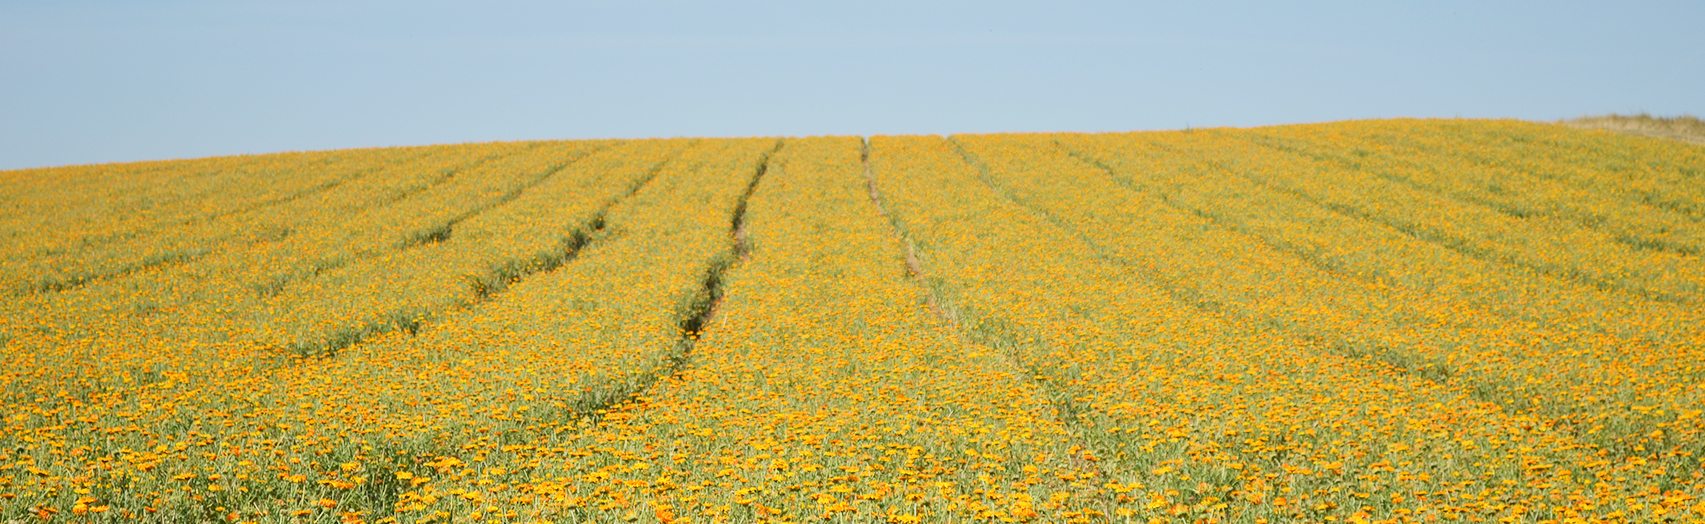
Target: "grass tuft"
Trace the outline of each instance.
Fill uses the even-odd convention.
[[[447,222],[442,224],[432,227],[411,233],[402,242],[401,247],[406,248],[439,243],[449,239],[453,229],[453,224]]]

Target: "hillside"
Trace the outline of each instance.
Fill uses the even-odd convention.
[[[1258,128],[1135,133],[548,141],[331,151],[0,171],[0,349],[0,521],[643,521],[965,521],[1694,520],[1705,518],[1705,146],[1514,120],[1381,120]]]

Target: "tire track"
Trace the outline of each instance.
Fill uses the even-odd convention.
[[[574,260],[582,250],[597,240],[606,226],[606,217],[613,208],[637,193],[654,180],[665,166],[680,155],[678,150],[675,155],[654,164],[622,194],[605,202],[592,216],[560,237],[557,245],[528,257],[497,261],[484,273],[468,277],[465,282],[470,293],[469,298],[454,302],[437,310],[427,311],[412,309],[392,311],[382,315],[378,321],[342,328],[318,339],[292,342],[286,347],[287,353],[304,358],[330,358],[347,348],[382,334],[397,331],[404,331],[411,335],[415,334],[426,324],[440,317],[447,311],[472,307],[489,300],[515,284],[533,275],[550,272]],[[551,169],[525,188],[530,188],[564,170],[578,160],[591,156],[590,151]],[[481,211],[492,209],[518,198],[523,191],[508,192],[509,198],[495,205],[485,207]],[[317,275],[347,264],[346,262],[311,273]]]
[[[1053,145],[1074,159],[1101,172],[1108,179],[1124,190],[1137,194],[1152,196],[1170,209],[1194,215],[1222,229],[1246,238],[1262,246],[1290,256],[1322,272],[1368,284],[1380,286],[1394,286],[1394,281],[1375,269],[1370,275],[1349,268],[1338,262],[1321,256],[1309,249],[1277,237],[1254,230],[1242,222],[1204,208],[1182,204],[1165,193],[1149,191],[1137,187],[1105,162],[1055,140]],[[1541,319],[1494,309],[1481,309],[1477,309],[1507,321],[1537,322]],[[1213,164],[1214,169],[1227,170],[1218,164]]]
[[[453,180],[497,160],[525,155],[538,148],[541,144],[535,144],[506,154],[502,153],[488,155],[443,172],[438,176],[417,187],[407,188],[381,200],[355,208],[325,225],[335,225],[343,223],[356,213],[382,209],[422,194],[428,193]],[[249,285],[261,297],[273,296],[281,293],[292,284],[310,279],[341,267],[385,254],[397,248],[395,244],[381,244],[375,248],[356,249],[353,254],[318,259],[311,262],[306,272],[297,271],[277,276],[264,283]],[[578,160],[609,147],[609,145],[591,149],[573,158],[564,168]],[[272,240],[282,240],[293,234],[294,230],[288,230]]]
[[[403,250],[444,241],[449,238],[458,224],[515,200],[533,188],[547,181],[578,162],[610,147],[603,145],[586,151],[544,171],[541,175],[526,181],[493,199],[457,214],[439,223],[406,235],[396,247]],[[662,166],[654,167],[652,175]]]
[[[448,240],[455,225],[515,200],[534,187],[539,185],[582,160],[610,147],[606,145],[586,150],[562,163],[542,170],[540,175],[506,192],[495,199],[478,205],[474,208],[457,214],[443,223],[406,235],[402,241],[392,244],[382,244],[372,249],[357,249],[352,253],[314,261],[309,271],[290,273],[253,287],[260,296],[270,296],[280,294],[291,286],[307,281],[334,270],[398,251],[403,251]],[[528,148],[512,155],[487,157],[459,172],[470,171],[493,160],[524,154],[534,148]],[[643,178],[648,181],[665,165],[668,161],[652,166]],[[599,224],[590,231],[574,230],[570,236],[583,233],[588,235],[603,227]],[[410,194],[424,193],[424,189]],[[453,177],[445,177],[444,182]]]
[[[122,265],[109,271],[77,273],[66,277],[51,277],[40,281],[30,287],[14,291],[14,296],[24,296],[36,294],[49,294],[78,289],[89,285],[120,278],[156,268],[192,262],[212,252],[206,247],[155,253],[133,263]]]
[[[1563,423],[1548,415],[1541,414],[1533,398],[1522,404],[1490,394],[1497,381],[1489,381],[1486,385],[1472,384],[1457,378],[1457,372],[1441,363],[1422,363],[1406,359],[1389,346],[1371,342],[1357,343],[1329,339],[1326,335],[1302,330],[1296,324],[1258,315],[1206,297],[1199,292],[1151,270],[1136,262],[1110,254],[1104,247],[1055,215],[1018,198],[988,174],[987,166],[955,140],[948,138],[966,163],[976,169],[987,188],[1004,200],[1027,210],[1088,247],[1091,254],[1102,261],[1131,269],[1144,282],[1164,292],[1174,300],[1207,314],[1217,316],[1231,323],[1247,323],[1271,328],[1342,357],[1380,363],[1397,371],[1463,394],[1470,399],[1488,404],[1506,413],[1527,414],[1543,421],[1579,442],[1588,442],[1586,429]],[[1601,448],[1617,456],[1628,455],[1628,450],[1617,448]]]
[[[725,294],[727,272],[748,258],[751,248],[746,226],[746,212],[751,198],[768,172],[774,155],[784,146],[786,140],[778,139],[770,149],[761,154],[754,172],[745,188],[737,200],[730,219],[728,250],[713,257],[703,270],[700,288],[689,297],[688,305],[678,321],[678,330],[681,334],[659,368],[613,388],[596,392],[568,410],[571,416],[597,421],[604,414],[636,401],[659,381],[678,374],[688,365],[701,333],[714,318]]]
[[[924,301],[934,315],[948,324],[958,336],[969,342],[994,349],[1013,370],[1022,374],[1041,391],[1079,447],[1102,457],[1121,458],[1121,451],[1103,444],[1112,440],[1112,435],[1099,426],[1084,423],[1083,418],[1092,409],[1079,402],[1074,395],[1043,377],[1051,376],[1029,359],[1024,357],[1021,343],[990,330],[968,327],[961,313],[948,302],[938,282],[932,282],[917,254],[917,245],[908,232],[903,220],[889,210],[877,185],[870,159],[870,139],[865,137],[861,150],[861,160],[869,197],[882,217],[891,225],[896,240],[904,252],[906,277],[924,289]],[[1109,461],[1101,460],[1090,466],[1104,479],[1120,478]],[[1074,466],[1085,467],[1091,461],[1073,452]]]
[[[352,172],[288,194],[262,200],[238,207],[141,227],[127,231],[80,239],[71,249],[83,249],[105,245],[114,242],[163,234],[179,228],[217,220],[228,216],[259,211],[305,198],[316,194],[328,192],[348,183],[385,170],[396,164],[404,164],[417,161],[431,154],[431,150],[421,150],[399,159],[393,164],[381,165]],[[317,164],[302,169],[307,172],[320,167],[334,167],[339,159],[334,157],[320,160]],[[217,169],[206,174],[220,174]]]
[[[1545,160],[1556,162],[1571,162],[1566,156],[1560,158],[1557,149],[1579,153],[1580,144],[1571,145],[1568,139],[1558,136],[1548,138],[1526,136],[1505,129],[1479,130],[1479,138],[1486,140],[1500,140],[1518,147],[1533,147],[1543,151]],[[1705,211],[1696,202],[1680,201],[1665,197],[1662,192],[1630,187],[1623,187],[1638,196],[1633,202],[1677,213],[1697,222],[1705,222]],[[1666,186],[1685,185],[1688,179],[1699,178],[1705,171],[1683,165],[1669,165],[1660,169],[1681,179],[1669,178],[1660,182]],[[1638,163],[1644,159],[1621,148],[1612,148],[1607,150],[1615,161]],[[1596,191],[1602,189],[1582,183],[1581,179],[1565,176],[1546,176],[1542,173],[1535,173],[1548,179],[1554,179],[1590,191]],[[1451,155],[1485,162],[1484,157],[1466,157],[1464,153],[1452,150]],[[1393,143],[1397,140],[1387,139],[1386,143]]]
[[[744,224],[747,202],[768,170],[770,156],[782,147],[779,139],[774,147],[761,155],[752,177],[737,200],[731,219],[729,233],[730,249],[716,256],[704,267],[700,286],[692,296],[687,309],[676,322],[681,334],[667,354],[663,356],[661,365],[628,381],[613,383],[607,388],[588,391],[553,415],[595,423],[606,414],[624,405],[635,402],[658,382],[679,373],[688,363],[699,334],[712,317],[725,292],[724,284],[726,272],[743,260],[748,250]],[[398,466],[390,465],[373,477],[374,483],[360,494],[371,502],[371,507],[381,508],[374,516],[382,519],[395,516],[390,510],[409,488],[393,474]],[[406,450],[402,453],[391,451],[380,456],[455,456],[456,448],[435,444],[426,447],[405,445],[390,442],[381,446],[388,450]],[[634,185],[620,200],[624,201],[649,185],[649,178],[643,183]],[[603,229],[603,218],[620,203],[614,203],[598,213],[596,228]],[[588,236],[583,248],[598,237]],[[653,176],[662,169],[661,163],[653,172]]]
[[[1370,222],[1413,238],[1447,248],[1469,257],[1559,279],[1592,286],[1611,293],[1627,294],[1653,301],[1684,305],[1695,303],[1689,297],[1643,288],[1623,285],[1572,267],[1562,267],[1533,263],[1515,256],[1476,246],[1465,239],[1413,224],[1393,219],[1349,205],[1330,202],[1304,191],[1278,184],[1219,163],[1223,170],[1262,188],[1288,195],[1315,206],[1349,218]],[[1283,154],[1295,154],[1286,151],[1274,149]]]
[[[151,254],[133,263],[125,264],[107,271],[77,273],[66,277],[56,277],[44,280],[30,287],[13,291],[18,295],[62,292],[121,278],[129,275],[165,266],[190,263],[220,250],[220,246],[236,236],[233,232],[207,239],[206,246],[172,250]],[[78,248],[96,247],[120,241],[163,234],[166,232],[239,214],[260,212],[275,206],[284,205],[320,193],[330,191],[347,183],[394,168],[396,166],[377,166],[337,180],[329,181],[295,193],[242,208],[224,211],[102,238],[96,241],[87,241]],[[494,154],[429,182],[429,187],[498,157]],[[280,240],[294,233],[290,228],[285,228],[276,235],[261,237],[268,240]],[[420,160],[430,154],[424,151],[398,162],[403,165]],[[357,210],[384,205],[389,202],[378,202],[356,208]],[[260,239],[250,239],[251,243]]]
[[[1323,272],[1375,286],[1398,286],[1409,288],[1390,279],[1377,269],[1356,270],[1334,261],[1320,256],[1307,248],[1250,228],[1242,222],[1204,208],[1181,204],[1163,192],[1149,191],[1134,185],[1128,177],[1119,174],[1118,170],[1101,160],[1067,145],[1056,139],[1053,144],[1073,158],[1100,171],[1110,180],[1125,190],[1138,194],[1151,195],[1170,208],[1196,215],[1224,229],[1250,238],[1261,245],[1293,257]],[[1444,302],[1474,304],[1474,310],[1484,312],[1506,321],[1521,323],[1545,323],[1549,320],[1535,316],[1506,311],[1477,304],[1478,300],[1460,301],[1448,298],[1439,298]],[[1611,336],[1621,336],[1606,326],[1593,325],[1589,329],[1595,333]],[[1234,176],[1233,169],[1218,162],[1211,162],[1209,167]],[[1284,193],[1272,193],[1281,197],[1287,197],[1313,205]],[[1554,278],[1541,275],[1539,277],[1555,283]],[[1159,144],[1150,144],[1158,148],[1166,147]]]
[[[1002,199],[1044,219],[1057,230],[1070,236],[1086,247],[1095,258],[1122,267],[1129,268],[1144,282],[1162,291],[1174,300],[1203,312],[1231,320],[1241,320],[1281,330],[1304,341],[1330,348],[1343,355],[1366,359],[1374,355],[1368,352],[1351,349],[1344,344],[1331,342],[1318,335],[1300,331],[1291,323],[1263,317],[1210,298],[1192,288],[1134,261],[1111,254],[1106,248],[1074,226],[1050,212],[1017,197],[992,177],[986,165],[955,139],[947,139],[967,164],[973,167],[986,187]],[[1398,369],[1436,382],[1451,374],[1448,369],[1417,369],[1413,366],[1387,362]],[[1383,346],[1374,346],[1382,350],[1390,349]],[[1379,351],[1381,356],[1388,351]]]
[[[1386,181],[1454,202],[1484,209],[1516,219],[1525,219],[1542,216],[1574,224],[1579,228],[1602,233],[1617,243],[1638,249],[1672,253],[1688,256],[1700,255],[1699,249],[1661,239],[1621,233],[1607,229],[1604,221],[1576,214],[1547,210],[1530,209],[1439,187],[1380,168],[1374,168],[1341,154],[1308,150],[1306,145],[1298,145],[1296,140],[1287,140],[1277,137],[1248,134],[1236,134],[1238,138],[1266,148],[1310,159],[1317,162],[1334,165],[1369,174]]]

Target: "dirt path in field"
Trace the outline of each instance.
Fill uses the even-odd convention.
[[[942,298],[926,279],[926,272],[918,255],[916,245],[905,232],[903,223],[888,209],[876,183],[874,171],[870,162],[870,141],[866,137],[861,150],[861,162],[869,196],[881,215],[890,222],[895,236],[903,250],[907,277],[923,288],[925,300],[933,314],[947,323],[953,329],[953,334],[969,343],[982,345],[993,349],[1015,373],[1021,374],[1042,393],[1056,413],[1057,420],[1067,428],[1078,448],[1091,451],[1102,457],[1118,457],[1118,451],[1095,443],[1110,442],[1109,438],[1088,438],[1085,434],[1100,433],[1105,436],[1103,430],[1083,423],[1079,415],[1087,409],[1077,403],[1069,393],[1043,379],[1041,370],[1027,363],[1011,343],[1004,344],[968,329],[957,311],[943,302]],[[1114,467],[1109,460],[1093,460],[1073,452],[1072,459],[1075,466],[1098,472],[1105,479],[1113,479]]]
[[[579,415],[595,419],[626,404],[633,402],[665,378],[679,374],[689,363],[702,331],[715,316],[726,293],[726,273],[747,258],[750,252],[746,216],[750,199],[770,169],[772,156],[781,149],[786,141],[778,139],[775,146],[762,155],[752,177],[737,201],[730,222],[729,237],[730,247],[727,252],[712,259],[705,269],[700,289],[696,292],[686,315],[679,319],[679,330],[681,334],[672,353],[666,356],[665,364],[654,372],[642,375],[630,385],[613,392],[603,400],[580,410]]]
[[[869,161],[869,139],[865,137],[861,148],[860,157],[869,197],[876,206],[880,215],[897,227],[898,221],[888,210],[875,181],[874,174]],[[915,245],[901,234],[899,239],[903,249],[907,276],[921,282],[924,274],[923,267],[916,253]],[[942,306],[934,292],[926,292],[925,297],[926,303],[935,315],[950,322],[958,329],[959,325],[957,316]]]

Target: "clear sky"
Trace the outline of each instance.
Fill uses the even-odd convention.
[[[0,0],[0,168],[343,147],[547,138],[1126,130],[1285,123],[1376,117],[1511,117],[1546,120],[1606,112],[1705,113],[1705,2],[1342,2],[1298,8],[1278,3],[877,2],[432,2],[54,1]]]

